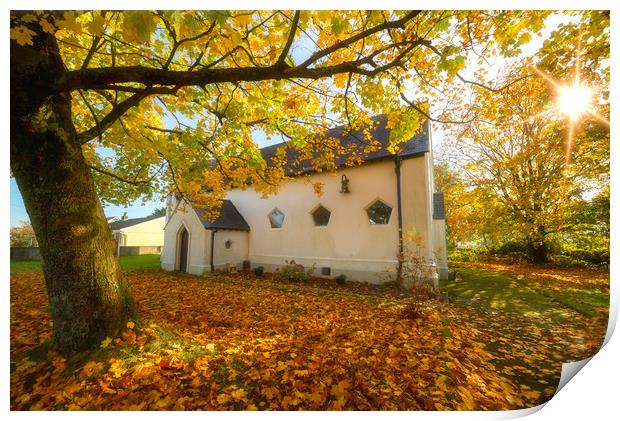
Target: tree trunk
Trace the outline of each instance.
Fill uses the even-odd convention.
[[[32,46],[20,46],[11,40],[11,169],[21,193],[39,244],[53,325],[53,346],[66,354],[87,349],[97,345],[107,336],[114,336],[133,313],[132,301],[126,286],[121,280],[118,259],[115,255],[110,231],[95,189],[94,181],[84,158],[72,120],[70,94],[53,91],[53,81],[65,70],[55,39],[39,30]]]
[[[549,263],[549,248],[547,242],[546,235],[544,227],[539,227],[537,230],[535,235],[528,238],[528,247],[531,259],[535,263]]]

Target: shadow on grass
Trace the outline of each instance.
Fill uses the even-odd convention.
[[[554,321],[561,322],[563,318],[570,317],[569,312],[555,303],[543,292],[525,285],[509,277],[492,272],[468,268],[458,268],[458,272],[462,275],[463,280],[442,281],[440,284],[441,288],[448,292],[451,302],[457,303],[466,302],[476,307],[488,308],[492,310],[518,313],[528,317],[552,317]]]

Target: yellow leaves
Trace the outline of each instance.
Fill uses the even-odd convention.
[[[98,12],[94,12],[94,15],[90,23],[86,24],[86,28],[91,34],[99,36],[103,34],[104,28],[106,21],[105,16]]]
[[[244,27],[252,23],[252,14],[244,12],[240,12],[234,17],[234,21],[243,27]]]
[[[280,395],[280,393],[279,389],[273,386],[268,386],[270,387],[264,387],[261,389],[261,393],[269,400],[273,400],[274,399]]]
[[[347,391],[350,386],[350,382],[347,378],[339,382],[331,387],[330,392],[335,399],[332,405],[332,409],[338,410],[342,409],[346,403],[348,394]]]
[[[458,409],[467,410],[471,410],[476,409],[477,405],[476,406],[474,398],[472,395],[470,391],[466,388],[462,386],[458,386],[457,391],[463,401],[463,404],[459,406],[461,407]]]
[[[350,386],[350,381],[347,379],[345,379],[340,381],[336,384],[332,385],[330,392],[334,397],[339,398],[343,398],[346,394],[347,391]]]
[[[341,73],[334,75],[333,80],[336,87],[341,89],[345,88],[349,77],[347,73]]]
[[[23,25],[19,25],[10,29],[10,38],[16,41],[20,45],[24,46],[25,45],[33,45],[33,37],[36,33]]]
[[[247,395],[247,392],[241,389],[237,389],[232,392],[231,393],[232,398],[239,400],[240,400],[244,399]]]
[[[136,10],[137,11],[125,11],[122,25],[123,39],[127,42],[132,42],[145,43],[149,41],[153,32],[156,27],[155,17],[152,12]]]
[[[112,342],[112,338],[108,337],[102,341],[99,347],[103,349],[108,347]]]
[[[231,401],[231,396],[223,393],[223,394],[218,395],[217,399],[216,399],[219,404],[224,405]]]
[[[55,22],[59,29],[63,29],[67,31],[70,31],[77,35],[82,33],[82,26],[78,19],[78,14],[72,11],[64,12],[62,19],[56,19]]]
[[[317,197],[321,197],[322,196],[324,192],[324,188],[325,184],[320,182],[316,182],[312,184],[314,192],[314,193]]]
[[[133,321],[129,321],[128,323],[127,321],[126,327],[129,329],[133,329],[135,327],[135,323]]]
[[[114,378],[118,378],[125,373],[126,373],[127,369],[122,366],[123,364],[122,360],[114,359],[113,360],[112,358],[110,367],[108,370],[109,374],[110,372]]]

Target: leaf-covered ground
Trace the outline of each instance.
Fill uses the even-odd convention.
[[[246,274],[206,277],[172,274],[156,270],[127,271],[141,318],[118,337],[104,341],[97,350],[65,359],[53,353],[47,346],[51,333],[44,283],[40,272],[17,273],[11,275],[11,409],[17,409],[367,409],[512,409],[537,405],[553,393],[559,377],[559,365],[553,376],[538,372],[537,367],[545,368],[573,332],[566,332],[562,326],[545,331],[523,318],[531,329],[525,331],[509,325],[515,321],[459,303],[449,305],[428,301],[420,318],[413,320],[403,317],[403,308],[411,298],[392,289],[349,283],[341,287],[325,281],[298,283],[267,278],[258,279]],[[595,341],[579,350],[592,354],[598,346]],[[529,351],[521,347],[542,340],[541,346]]]

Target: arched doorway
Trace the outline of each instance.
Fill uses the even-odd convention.
[[[189,233],[185,227],[183,226],[178,234],[178,270],[184,272],[188,272],[188,262],[189,240]]]

